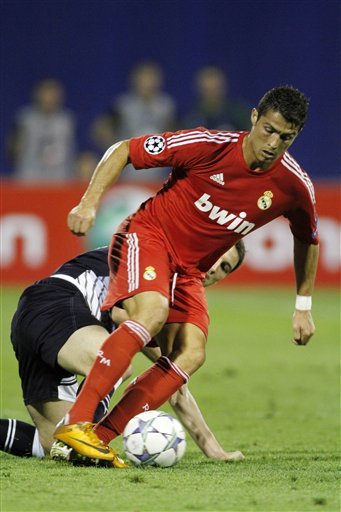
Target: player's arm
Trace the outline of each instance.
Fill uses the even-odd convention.
[[[171,398],[169,402],[178,417],[183,425],[187,430],[196,444],[208,458],[219,460],[232,461],[244,460],[244,456],[240,451],[226,452],[220,444],[208,426],[202,414],[198,405],[189,390],[187,385],[183,385]]]
[[[315,328],[311,313],[311,299],[314,287],[315,277],[317,268],[319,251],[319,245],[304,243],[294,237],[294,263],[296,278],[297,296],[295,310],[293,317],[293,323],[294,343],[298,345],[306,345],[314,334]]]
[[[69,212],[67,224],[70,231],[79,236],[85,235],[95,222],[96,214],[101,199],[103,195],[108,189],[112,185],[118,180],[124,168],[127,164],[129,159],[129,141],[125,140],[117,143],[110,147],[104,155],[98,164],[91,179],[86,191],[81,199],[80,203]]]
[[[236,461],[243,460],[244,456],[240,451],[226,452],[219,443],[206,423],[198,405],[189,390],[187,385],[183,385],[171,398],[169,402],[178,417],[183,425],[187,430],[201,451],[208,457],[213,459],[229,461]],[[157,347],[146,347],[141,350],[150,360],[155,361],[161,356],[161,350]]]

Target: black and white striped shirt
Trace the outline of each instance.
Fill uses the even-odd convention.
[[[62,279],[71,283],[79,289],[86,301],[93,316],[100,320],[101,314],[100,309],[107,291],[109,283],[108,252],[108,247],[106,246],[79,255],[60,266],[50,277]]]

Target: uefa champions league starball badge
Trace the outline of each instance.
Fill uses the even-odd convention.
[[[270,207],[272,203],[273,193],[270,191],[265,191],[262,196],[258,198],[257,204],[258,208],[259,208],[262,210],[266,210]]]
[[[145,140],[144,145],[145,150],[150,154],[156,154],[160,153],[165,149],[166,145],[165,139],[163,137],[159,136],[150,136]]]

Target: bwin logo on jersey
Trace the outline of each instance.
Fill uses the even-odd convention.
[[[226,229],[245,235],[249,233],[255,226],[255,224],[244,220],[247,216],[246,212],[240,212],[238,216],[225,210],[220,208],[219,206],[213,205],[213,203],[209,201],[210,195],[208,194],[203,194],[194,204],[200,211],[205,212],[209,212],[209,218],[216,221],[219,225],[226,225]]]

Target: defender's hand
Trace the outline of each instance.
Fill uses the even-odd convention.
[[[293,343],[297,345],[306,345],[315,332],[315,326],[312,318],[311,311],[295,310],[293,317],[293,332],[294,336]]]
[[[84,236],[93,225],[95,221],[96,215],[96,208],[92,207],[85,206],[80,203],[80,204],[72,209],[69,213],[67,219],[67,225],[72,233],[78,236]]]
[[[241,461],[245,459],[245,457],[241,451],[227,452],[223,450],[220,451],[215,453],[214,451],[212,454],[207,454],[207,457],[215,460],[219,460],[229,462],[236,462]]]

